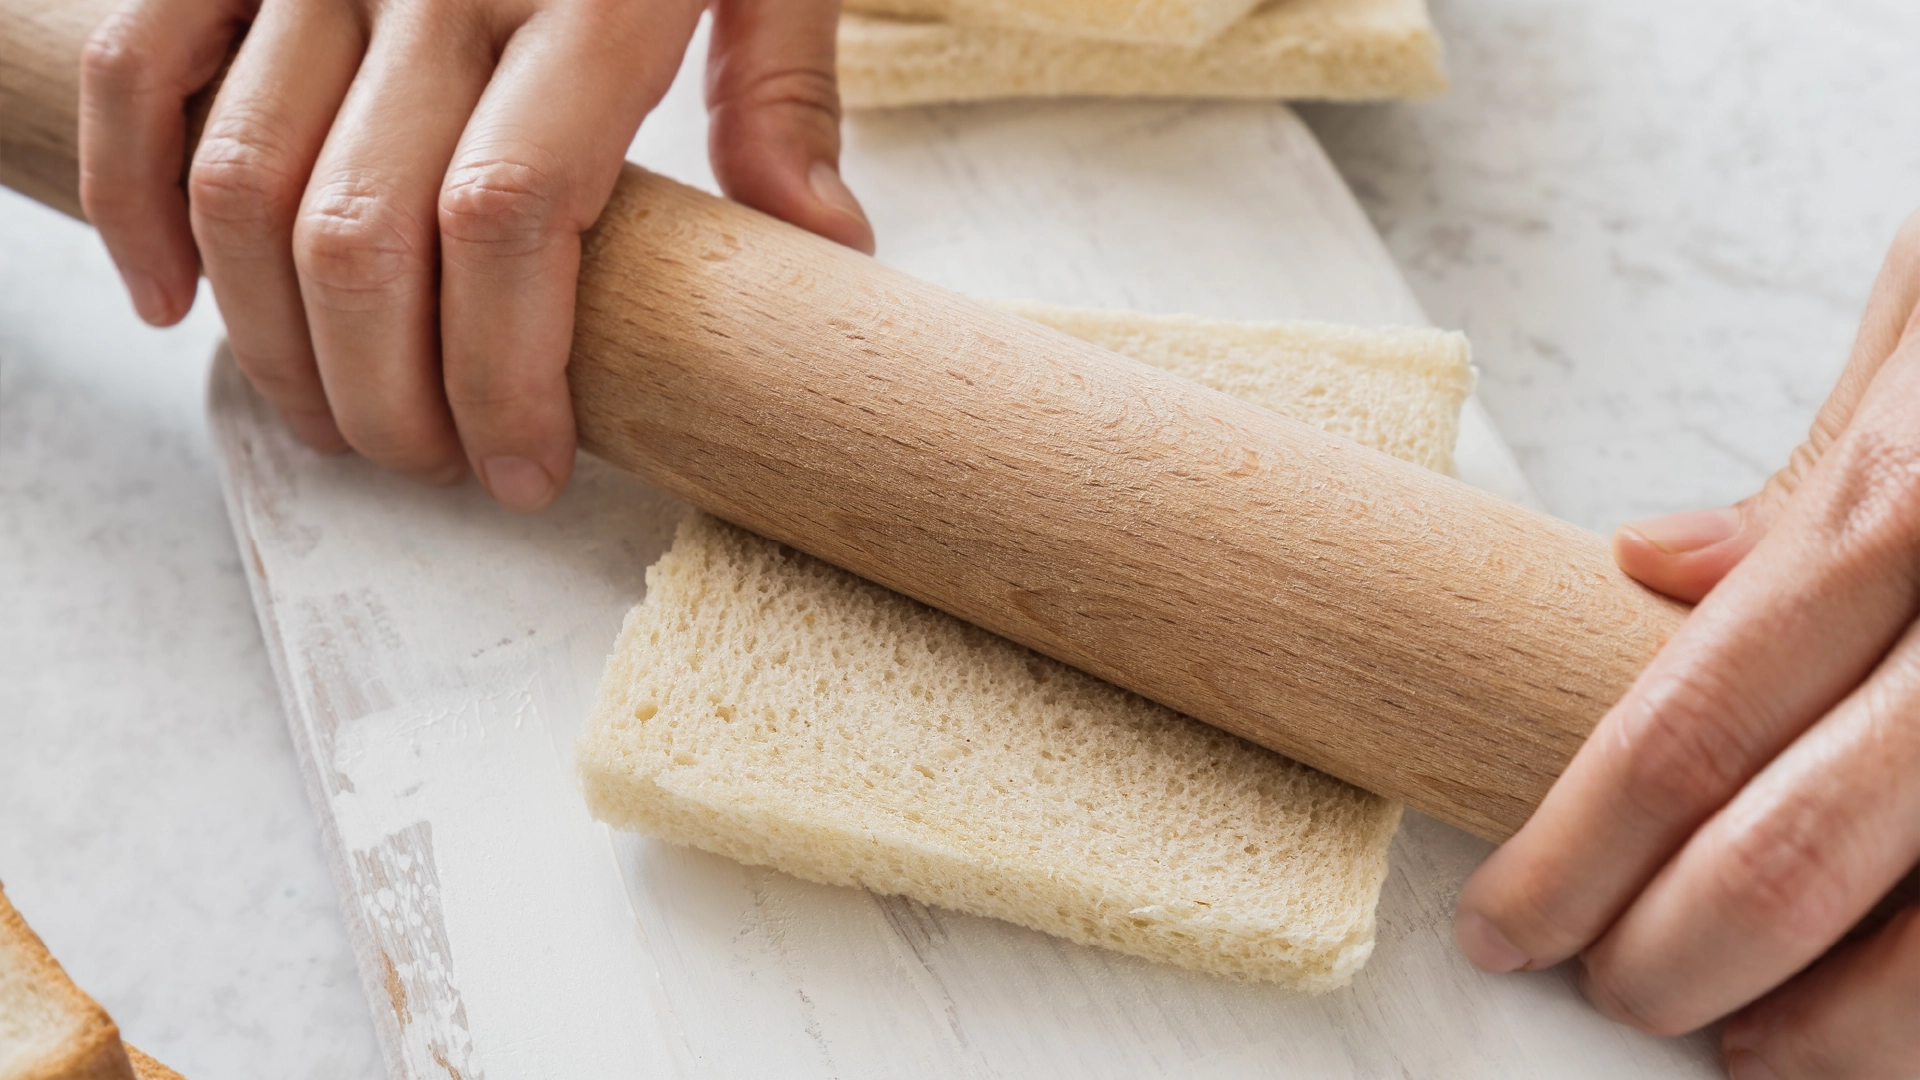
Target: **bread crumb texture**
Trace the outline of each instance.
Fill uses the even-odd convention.
[[[850,108],[875,108],[1018,97],[1090,96],[1360,101],[1434,96],[1446,88],[1441,44],[1423,0],[1274,0],[1197,46],[1169,36],[1132,42],[1090,40],[1056,33],[858,14],[852,5],[840,21],[837,43],[838,82],[842,103]]]
[[[1082,673],[810,557],[705,515],[682,523],[672,550],[647,572],[648,596],[627,617],[577,754],[588,802],[601,820],[816,881],[897,894],[1182,967],[1320,992],[1346,984],[1373,950],[1375,909],[1401,807]],[[1463,338],[1429,330],[1364,331],[1308,324],[1233,324],[1020,306],[1021,314],[1432,467],[1448,463],[1458,408],[1472,382]]]
[[[1453,475],[1460,410],[1475,385],[1469,345],[1463,334],[1426,328],[1364,328],[1316,322],[1226,322],[1181,315],[1150,315],[1003,302],[1003,308],[1065,333],[1443,474]]]
[[[1110,0],[844,0],[843,11],[921,21],[939,20],[961,26],[1027,30],[1069,37],[1197,46],[1213,38],[1256,7],[1259,0],[1130,0],[1121,4]]]

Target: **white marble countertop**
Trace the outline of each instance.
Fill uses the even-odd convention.
[[[1773,0],[1580,4],[1522,0],[1434,0],[1456,88],[1432,104],[1302,109],[1366,205],[1436,323],[1467,329],[1480,356],[1483,396],[1550,510],[1595,530],[1650,512],[1732,500],[1755,488],[1798,440],[1842,361],[1874,270],[1897,223],[1920,203],[1920,10],[1906,0],[1846,0],[1816,7]],[[131,1039],[193,1077],[374,1077],[379,1060],[214,477],[200,399],[219,320],[206,302],[182,328],[154,333],[136,323],[91,232],[11,195],[0,195],[0,783],[0,880],[78,980],[109,1007]]]

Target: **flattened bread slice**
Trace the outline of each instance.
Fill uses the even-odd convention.
[[[826,883],[864,886],[1176,965],[1319,992],[1345,984],[1370,954],[1387,848],[1401,813],[1397,805],[1187,718],[845,572],[706,516],[684,522],[672,550],[648,572],[648,596],[627,618],[577,754],[588,803],[601,820]],[[1423,419],[1394,425],[1416,460],[1446,461],[1454,427],[1431,417],[1457,413],[1472,380],[1462,337],[1434,331],[1345,331],[1312,324],[1241,325],[1026,307],[1027,315],[1242,394],[1322,427],[1347,422],[1369,402]]]
[[[135,1080],[134,1072],[115,1025],[104,1009],[76,986],[0,890],[0,1080]]]
[[[1427,15],[1426,0],[1275,0],[1199,47],[1095,41],[1027,31],[848,14],[842,17],[838,37],[838,76],[841,99],[848,108],[873,108],[1020,97],[1101,96],[1160,98],[1235,98],[1348,101],[1427,97],[1446,89],[1440,42]]]
[[[1209,41],[1254,9],[1258,0],[1002,0],[843,0],[844,11],[912,20],[939,20],[963,26],[1013,29],[1072,37],[1155,44],[1198,45]]]

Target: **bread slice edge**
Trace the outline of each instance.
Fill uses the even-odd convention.
[[[0,889],[0,949],[11,963],[18,963],[30,989],[59,1006],[71,1023],[62,1041],[37,1059],[16,1062],[6,1080],[134,1080],[133,1066],[121,1042],[118,1028],[104,1008],[77,987],[6,895]]]

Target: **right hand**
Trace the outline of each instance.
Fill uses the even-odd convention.
[[[1467,955],[1485,970],[1537,969],[1579,957],[1584,993],[1604,1014],[1652,1033],[1679,1034],[1729,1016],[1721,1040],[1730,1076],[1833,1080],[1920,1076],[1920,912],[1907,890],[1920,852],[1920,498],[1920,214],[1901,229],[1876,281],[1849,363],[1801,447],[1758,493],[1731,508],[1636,522],[1615,535],[1618,565],[1645,585],[1698,606],[1588,738],[1528,822],[1475,873],[1462,892],[1455,934]],[[1861,924],[1876,907],[1890,922]]]
[[[145,321],[168,326],[187,314],[204,267],[240,367],[304,442],[328,453],[354,449],[378,464],[437,484],[457,483],[470,468],[503,506],[528,512],[546,506],[568,481],[576,438],[566,379],[582,235],[606,204],[633,134],[670,85],[702,9],[703,0],[127,0],[94,34],[83,57],[80,194]],[[839,110],[833,63],[838,0],[716,0],[708,76],[712,166],[727,195],[857,249],[872,251],[872,229],[838,174]],[[213,78],[235,34],[252,24],[214,103],[183,192],[184,102]]]

